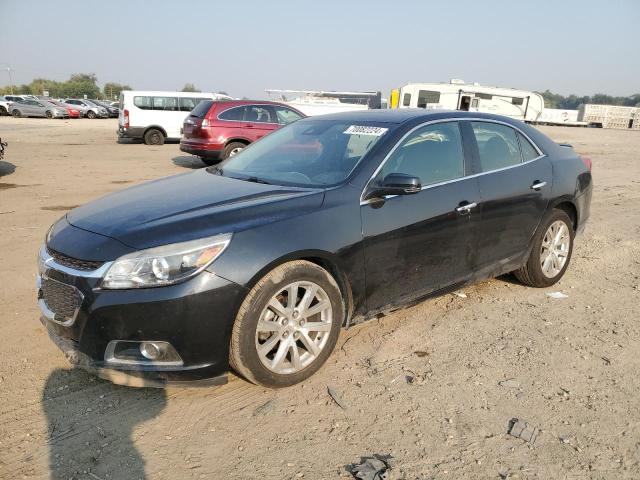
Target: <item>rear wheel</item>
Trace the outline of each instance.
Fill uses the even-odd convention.
[[[12,112],[13,117],[14,117],[18,118],[22,116],[21,112],[17,109],[14,109]]]
[[[223,158],[221,159],[225,159],[231,157],[235,155],[244,149],[247,145],[241,142],[230,142],[225,148],[223,152]]]
[[[324,364],[335,346],[344,317],[344,304],[339,287],[331,275],[318,265],[305,261],[292,261],[278,267],[261,279],[250,291],[240,308],[233,327],[230,352],[230,365],[249,381],[268,387],[286,387],[300,382],[308,378]]]
[[[46,118],[50,119],[53,118],[53,115],[51,111],[46,111],[45,114]]]
[[[3,107],[5,106],[0,106],[0,115],[8,115],[8,113],[7,108]]]
[[[145,144],[150,145],[163,145],[165,140],[164,135],[160,130],[155,128],[150,128],[144,135],[144,140]]]
[[[514,272],[519,281],[527,285],[535,287],[547,287],[553,285],[561,279],[568,267],[572,253],[574,236],[573,224],[567,213],[561,210],[551,210],[543,219],[534,237],[532,250],[526,264]]]
[[[91,119],[95,119],[96,117],[96,113],[94,111],[90,110],[87,113],[87,118]]]

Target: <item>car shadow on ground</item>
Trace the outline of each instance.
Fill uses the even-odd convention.
[[[0,161],[0,177],[12,174],[15,171],[16,167],[11,163],[4,161]]]
[[[208,166],[202,162],[198,157],[191,155],[186,156],[178,156],[173,158],[172,160],[175,165],[180,167],[194,169],[199,169]]]
[[[138,425],[159,415],[167,404],[165,389],[137,388],[118,386],[96,378],[79,369],[55,369],[47,378],[42,397],[42,406],[47,419],[50,479],[88,478],[111,478],[146,479],[145,462],[141,453],[136,449],[131,433]]]

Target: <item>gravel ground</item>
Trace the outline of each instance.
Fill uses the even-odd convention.
[[[640,132],[556,127],[541,128],[555,140],[572,143],[578,152],[592,157],[595,182],[591,219],[584,234],[578,238],[571,266],[562,281],[550,289],[528,289],[507,276],[464,289],[466,297],[447,295],[343,331],[335,351],[324,368],[304,384],[273,392],[233,377],[224,387],[201,389],[138,389],[116,386],[71,369],[39,323],[34,288],[36,254],[48,226],[69,209],[107,193],[139,182],[203,166],[195,157],[181,155],[176,143],[157,147],[115,143],[116,121],[14,119],[1,117],[0,137],[9,142],[4,162],[0,162],[0,413],[0,478],[149,479],[189,478],[308,479],[349,478],[348,466],[376,453],[394,456],[392,479],[500,478],[519,479],[640,479],[640,248]],[[541,430],[534,445],[505,433],[511,418],[523,419]],[[556,290],[569,297],[555,300],[545,294]],[[327,393],[330,386],[344,409]]]

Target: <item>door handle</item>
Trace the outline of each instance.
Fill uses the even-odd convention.
[[[245,124],[244,127],[247,128],[252,128],[255,126],[252,124]]]
[[[542,182],[536,180],[531,186],[530,188],[533,190],[539,190],[547,184],[548,183],[544,181]]]
[[[461,214],[466,214],[470,212],[471,210],[477,206],[477,203],[473,202],[474,203],[469,203],[462,205],[458,206],[456,209],[457,212]]]

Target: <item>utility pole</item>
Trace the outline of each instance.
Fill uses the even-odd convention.
[[[10,89],[12,96],[13,94],[13,85],[11,73],[11,69],[10,66],[7,66],[7,70],[9,77],[10,85]]]

